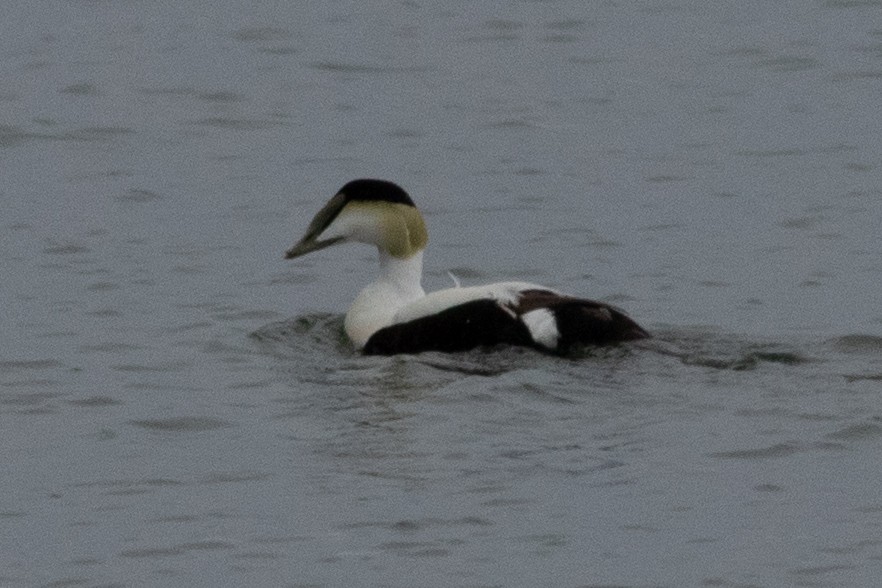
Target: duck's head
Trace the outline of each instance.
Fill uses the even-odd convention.
[[[423,218],[406,192],[395,183],[374,179],[357,179],[345,184],[314,217],[301,240],[286,252],[285,257],[291,259],[336,244],[350,241],[372,244],[393,257],[407,258],[423,250],[428,240],[427,232]]]

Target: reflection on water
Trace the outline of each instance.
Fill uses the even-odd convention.
[[[879,576],[879,462],[882,320],[876,293],[880,280],[880,40],[876,2],[654,3],[503,2],[467,5],[290,3],[283,6],[229,0],[219,3],[9,3],[0,22],[0,447],[0,585],[495,586],[873,586]],[[281,257],[319,204],[348,179],[381,176],[404,184],[425,213],[432,239],[426,258],[426,289],[450,286],[449,270],[466,284],[521,278],[624,306],[656,335],[649,341],[555,357],[515,348],[383,358],[358,356],[343,335],[341,314],[375,270],[374,252],[353,245],[287,264]]]

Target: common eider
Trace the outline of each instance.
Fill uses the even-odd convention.
[[[380,269],[379,277],[360,292],[346,314],[343,328],[355,346],[367,354],[387,355],[431,351],[451,352],[501,344],[528,346],[547,352],[563,354],[578,345],[601,345],[645,338],[650,335],[620,310],[608,304],[570,296],[549,288],[525,282],[503,282],[480,286],[450,288],[426,294],[421,285],[423,253],[428,240],[427,230],[422,216],[405,190],[392,182],[375,179],[358,179],[345,184],[314,217],[301,240],[286,252],[285,257],[291,259],[333,245],[350,241],[374,245],[378,249]]]

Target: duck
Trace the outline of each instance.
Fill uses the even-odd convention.
[[[620,309],[610,304],[573,296],[529,282],[511,281],[474,286],[462,286],[454,278],[455,286],[426,294],[422,286],[423,254],[429,240],[425,220],[407,192],[396,183],[379,179],[363,178],[349,181],[315,214],[301,239],[285,252],[285,259],[292,259],[339,244],[353,242],[375,246],[378,252],[379,275],[358,294],[345,315],[344,331],[356,349],[368,355],[415,354],[425,352],[460,352],[503,345],[527,347],[551,354],[566,355],[577,347],[607,345],[648,338],[650,334]]]

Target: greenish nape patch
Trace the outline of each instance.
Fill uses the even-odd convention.
[[[399,203],[381,201],[359,202],[349,202],[347,207],[375,219],[379,232],[377,245],[394,257],[401,258],[407,258],[424,249],[428,240],[427,230],[422,216],[415,207]]]
[[[396,203],[384,203],[384,208],[390,209],[384,212],[384,235],[388,237],[386,244],[387,249],[392,256],[402,258],[408,257],[424,249],[428,241],[428,235],[424,220],[419,212],[415,207]]]

